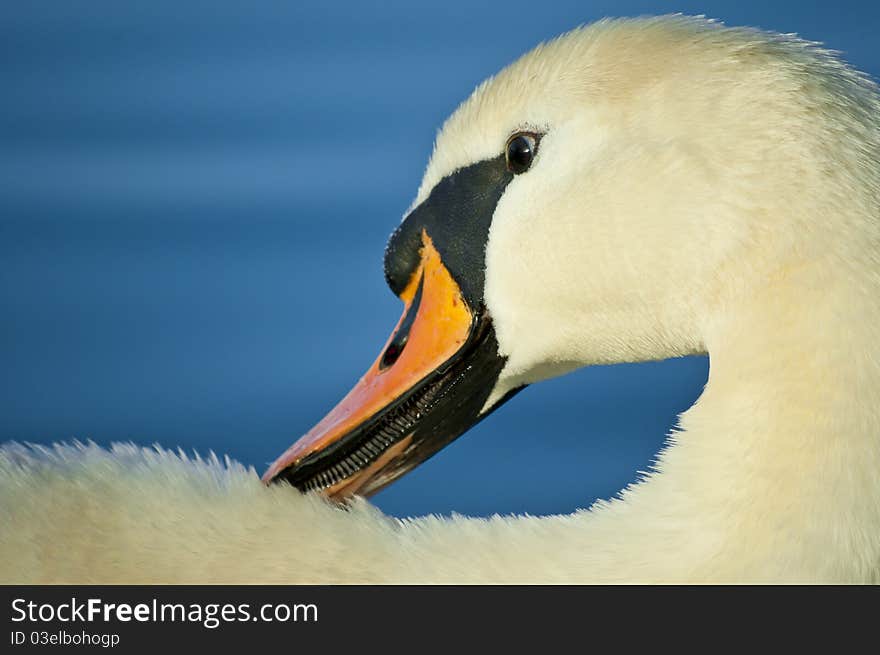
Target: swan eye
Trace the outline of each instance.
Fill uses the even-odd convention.
[[[521,132],[511,136],[508,140],[506,148],[506,156],[507,166],[510,171],[515,174],[523,173],[529,169],[533,161],[537,148],[537,137],[534,133]]]

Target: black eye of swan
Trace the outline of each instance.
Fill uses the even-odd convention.
[[[530,168],[536,153],[538,140],[537,135],[527,132],[521,132],[513,135],[508,139],[506,147],[506,160],[508,169],[515,174],[519,174],[525,172]]]

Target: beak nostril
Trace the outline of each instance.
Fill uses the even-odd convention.
[[[379,371],[384,370],[393,365],[401,355],[407,343],[409,334],[419,310],[421,302],[424,283],[424,274],[422,274],[418,287],[406,313],[392,339],[385,351],[379,363]]]
[[[397,360],[405,347],[407,340],[407,335],[402,335],[402,338],[398,340],[396,339],[390,344],[383,355],[380,366],[380,369],[384,369],[393,365]]]

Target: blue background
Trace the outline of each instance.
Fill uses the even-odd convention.
[[[0,24],[0,309],[0,438],[45,442],[66,439],[123,440],[226,453],[261,470],[342,396],[374,358],[400,313],[400,305],[384,285],[380,264],[385,240],[414,196],[438,126],[477,83],[541,40],[602,16],[682,11],[802,35],[843,51],[852,64],[876,76],[880,69],[880,4],[873,2],[501,2],[380,3],[286,2],[30,2],[7,3]],[[705,357],[588,369],[532,387],[444,451],[375,498],[379,507],[398,516],[424,513],[565,512],[612,495],[650,464],[677,415],[697,398],[708,375]]]

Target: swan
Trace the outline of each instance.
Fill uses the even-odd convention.
[[[235,462],[120,444],[107,449],[88,443],[35,447],[9,443],[0,452],[0,578],[3,582],[540,583],[601,582],[880,582],[880,101],[875,85],[827,50],[792,36],[726,26],[703,18],[668,17],[602,20],[540,45],[484,83],[451,115],[440,132],[415,200],[389,241],[384,263],[387,282],[404,303],[404,314],[377,360],[344,400],[275,462],[263,477]],[[569,515],[391,519],[364,499],[438,450],[527,385],[587,365],[659,359],[708,352],[710,375],[702,396],[683,414],[652,469],[615,497]]]

